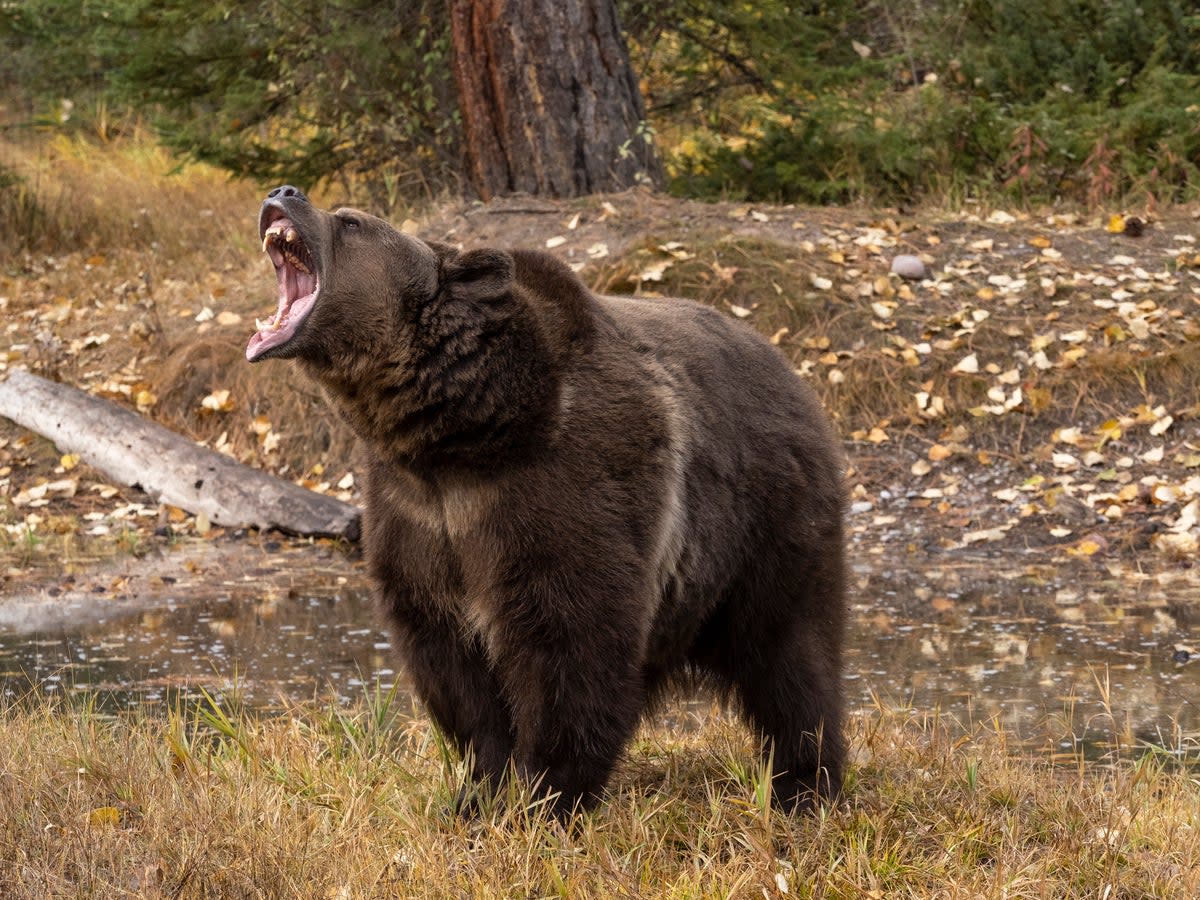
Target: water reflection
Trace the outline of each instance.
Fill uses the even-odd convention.
[[[323,593],[313,592],[277,600],[255,601],[225,597],[201,599],[112,621],[21,636],[0,633],[0,673],[4,695],[10,698],[36,684],[48,692],[99,692],[102,705],[157,704],[180,695],[198,694],[201,688],[217,693],[237,689],[247,704],[268,709],[287,701],[332,695],[343,702],[363,695],[365,685],[389,687],[398,677],[385,632],[379,628],[368,595],[361,589]]]
[[[890,573],[858,572],[856,617],[849,642],[848,676],[859,698],[876,697],[885,705],[921,713],[936,710],[966,725],[995,720],[1020,741],[1049,753],[1072,752],[1080,745],[1103,749],[1116,741],[1175,748],[1200,736],[1200,663],[1191,648],[1190,612],[1197,598],[1192,582],[1121,585],[1079,581],[1072,572],[1008,574],[1012,567],[973,565],[950,569],[928,569],[912,579]]]
[[[847,684],[852,708],[884,705],[940,714],[968,725],[997,717],[1005,729],[1030,746],[1052,753],[1073,750],[1077,741],[1107,743],[1115,736],[1169,746],[1200,734],[1200,666],[1183,647],[1190,638],[1188,619],[1165,598],[1142,598],[1140,605],[1104,606],[1105,592],[1063,597],[1072,587],[1032,577],[996,582],[991,571],[982,569],[930,577],[927,571],[912,585],[892,573],[857,572],[854,615],[848,642]],[[406,686],[360,577],[319,586],[268,600],[232,596],[177,598],[170,606],[112,621],[60,627],[31,634],[0,631],[0,690],[10,698],[35,686],[48,692],[99,692],[101,705],[163,704],[179,694],[238,689],[246,704],[269,709],[285,701],[330,696],[350,702],[375,684]]]

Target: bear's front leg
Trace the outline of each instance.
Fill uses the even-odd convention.
[[[494,790],[506,773],[513,753],[514,735],[512,720],[501,694],[501,687],[477,637],[464,639],[461,628],[442,612],[413,602],[398,588],[385,588],[384,593],[396,643],[404,659],[416,693],[437,725],[463,755],[471,759],[472,778]]]
[[[491,640],[515,728],[514,759],[519,773],[544,794],[553,796],[553,810],[560,817],[593,804],[601,793],[616,762],[636,728],[645,700],[641,656],[643,621],[633,610],[634,585],[582,585],[567,572],[560,579],[550,575],[525,584],[520,594],[501,602],[500,607],[509,612],[501,626],[502,638]]]

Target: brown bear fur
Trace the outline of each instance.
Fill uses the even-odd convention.
[[[440,728],[473,760],[474,777],[495,787],[510,766],[557,795],[558,811],[595,800],[648,704],[676,675],[698,675],[731,694],[773,753],[775,797],[787,808],[837,794],[845,760],[841,666],[845,610],[843,562],[843,457],[818,400],[778,352],[755,332],[713,310],[686,300],[606,297],[592,294],[565,265],[540,251],[456,250],[401,234],[380,219],[353,210],[319,211],[295,188],[280,188],[264,203],[259,233],[278,222],[291,224],[320,283],[316,304],[289,341],[256,357],[293,357],[319,383],[366,446],[365,553],[380,599],[417,693]]]

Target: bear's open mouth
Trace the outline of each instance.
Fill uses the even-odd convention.
[[[256,333],[251,337],[246,350],[246,359],[253,361],[270,349],[284,345],[293,338],[314,307],[320,287],[320,281],[312,254],[293,222],[279,208],[266,211],[266,227],[263,233],[263,249],[270,257],[275,267],[279,291],[278,307],[274,315],[264,321],[256,319]]]

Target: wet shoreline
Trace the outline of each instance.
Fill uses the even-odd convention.
[[[935,714],[965,730],[993,719],[1014,737],[1014,745],[1053,754],[1096,739],[1171,748],[1200,736],[1200,666],[1192,649],[1195,596],[1188,581],[1147,581],[1139,586],[1087,582],[1071,571],[1045,572],[961,557],[885,571],[876,559],[857,563],[851,578],[851,623],[848,635],[845,682],[849,709],[862,711],[880,705],[922,716]],[[105,708],[170,706],[178,698],[235,693],[241,703],[267,711],[314,699],[348,704],[375,690],[407,691],[406,681],[372,602],[360,561],[329,546],[229,543],[207,547],[189,546],[97,569],[50,596],[53,585],[0,601],[0,694],[10,701],[32,689],[52,695],[89,695]],[[683,707],[702,711],[707,701],[698,700]],[[125,577],[124,592],[110,589]]]

